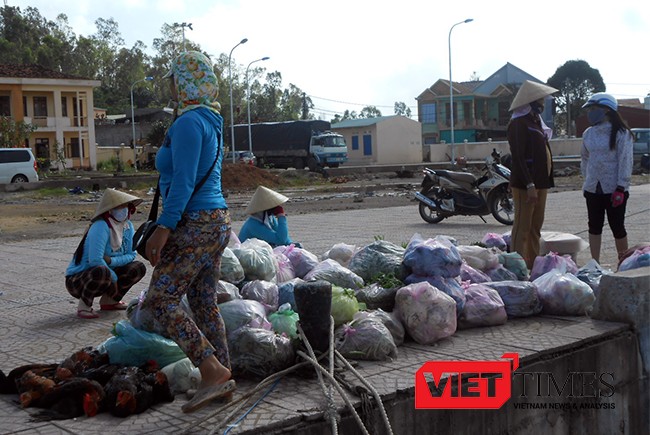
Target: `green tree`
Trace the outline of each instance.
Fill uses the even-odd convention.
[[[583,105],[592,93],[605,91],[605,85],[601,75],[597,69],[591,68],[587,62],[582,60],[572,60],[567,62],[556,70],[553,76],[548,79],[548,85],[560,90],[559,94],[555,99],[558,110],[559,125],[564,125],[568,135],[573,134],[572,127],[572,121],[577,115]],[[565,122],[561,122],[564,118]]]
[[[295,120],[300,119],[309,119],[309,109],[314,108],[310,98],[306,96],[302,90],[293,84],[290,84],[288,89],[283,90],[279,106],[279,121]]]
[[[36,130],[37,127],[31,124],[24,123],[23,121],[17,122],[12,118],[7,116],[0,116],[0,148],[13,148],[24,147],[26,139],[28,139],[31,133]]]
[[[411,111],[409,107],[403,102],[395,102],[394,105],[394,112],[396,115],[400,115],[411,118]]]
[[[374,106],[365,106],[361,111],[359,115],[359,118],[370,118],[381,117],[382,115],[381,111]]]

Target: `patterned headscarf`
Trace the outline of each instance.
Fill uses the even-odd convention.
[[[177,109],[178,115],[190,110],[200,107],[204,107],[219,114],[220,104],[215,100],[217,99],[219,87],[217,78],[213,70],[210,60],[202,53],[195,51],[189,51],[182,53],[174,59],[170,71],[165,77],[173,76],[178,96],[178,105]]]

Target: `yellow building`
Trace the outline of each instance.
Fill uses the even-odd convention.
[[[46,69],[38,65],[0,65],[0,116],[9,116],[17,122],[23,121],[37,127],[25,145],[33,150],[35,156],[50,162],[52,168],[60,165],[59,155],[64,158],[66,168],[87,169],[96,169],[96,154],[94,120],[93,88],[101,85],[100,81],[77,77]]]

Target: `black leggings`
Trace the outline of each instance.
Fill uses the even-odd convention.
[[[624,221],[627,201],[630,193],[626,191],[624,195],[624,202],[619,206],[614,208],[611,204],[611,194],[597,194],[584,191],[584,195],[586,201],[588,216],[588,223],[589,233],[593,235],[601,235],[603,230],[605,214],[607,215],[607,219],[613,235],[615,239],[621,239],[627,236]]]

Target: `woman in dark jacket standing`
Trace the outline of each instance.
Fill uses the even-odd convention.
[[[547,192],[549,188],[554,186],[551,148],[548,142],[552,135],[551,129],[543,122],[541,115],[544,109],[544,98],[556,92],[557,89],[538,83],[526,80],[518,92],[510,108],[513,113],[507,129],[507,136],[512,157],[512,163],[510,183],[515,207],[515,217],[511,237],[511,250],[519,253],[525,260],[528,268],[532,268],[535,258],[539,255],[541,231],[544,219]]]

